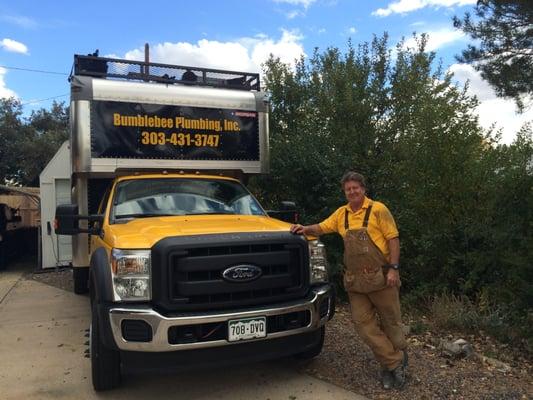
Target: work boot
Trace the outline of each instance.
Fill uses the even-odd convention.
[[[392,371],[392,373],[394,380],[394,387],[397,389],[401,389],[404,387],[406,380],[406,371],[402,364]]]
[[[403,358],[401,364],[392,371],[392,373],[394,380],[394,387],[398,389],[402,389],[404,386],[406,382],[406,371],[408,363],[408,357],[407,353],[404,349],[403,352]]]
[[[383,389],[390,390],[394,385],[394,377],[392,371],[386,370],[382,370],[381,375]]]
[[[407,368],[408,364],[408,355],[406,350],[402,350],[403,354],[402,364],[404,368]]]

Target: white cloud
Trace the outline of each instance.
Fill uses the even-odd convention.
[[[20,42],[11,39],[5,38],[0,42],[0,47],[7,51],[12,52],[24,54],[28,54],[28,49],[26,45]]]
[[[293,19],[297,17],[305,15],[301,11],[297,10],[292,10],[286,14],[287,19]]]
[[[283,30],[281,38],[276,40],[262,34],[252,38],[241,38],[232,42],[222,42],[203,39],[194,44],[185,42],[172,43],[167,42],[150,46],[150,57],[152,61],[161,63],[212,68],[248,72],[261,72],[261,66],[272,54],[283,62],[293,65],[295,60],[305,53],[301,41],[303,37],[296,31]],[[125,54],[125,59],[144,60],[144,48],[140,48],[129,51]]]
[[[302,6],[306,9],[317,0],[273,0],[277,3],[284,3],[289,4],[295,6]]]
[[[426,51],[434,51],[451,43],[461,40],[465,38],[465,34],[461,31],[449,28],[444,28],[439,30],[425,32],[428,36],[428,41],[426,47]],[[416,48],[417,46],[415,37],[411,37],[405,41],[404,46],[406,48]]]
[[[8,71],[4,68],[0,67],[0,98],[18,97],[14,91],[6,87],[6,84],[4,80],[4,76],[7,72]]]
[[[398,1],[389,3],[386,8],[380,8],[373,12],[372,15],[381,17],[385,17],[395,13],[404,14],[427,7],[438,8],[443,7],[450,8],[448,7],[461,6],[475,4],[477,0],[398,0]]]
[[[471,65],[465,64],[454,64],[449,67],[449,71],[454,73],[454,78],[462,84],[469,80],[469,94],[476,95],[480,102],[476,111],[479,116],[480,125],[487,129],[496,124],[496,129],[502,129],[502,142],[509,145],[514,139],[523,124],[529,121],[533,121],[533,109],[529,109],[522,114],[517,114],[514,101],[497,97],[491,86],[485,81],[481,77],[480,73],[475,70]]]
[[[306,54],[305,53],[301,41],[303,40],[303,36],[296,31],[291,31],[283,30],[282,37],[277,41],[267,38],[268,39],[263,39],[253,44],[253,48],[251,50],[251,56],[255,65],[259,66],[267,60],[271,54],[280,59],[284,63],[294,65],[295,60]]]
[[[38,26],[37,22],[29,17],[21,16],[5,15],[1,15],[0,19],[9,23],[19,26],[23,28],[34,28]]]
[[[354,27],[349,27],[348,29],[348,33],[350,34],[354,34],[357,33],[357,29]]]

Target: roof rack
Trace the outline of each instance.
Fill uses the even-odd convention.
[[[156,63],[99,57],[95,55],[74,55],[73,75],[82,75],[108,79],[119,79],[170,84],[182,84],[194,86],[203,86],[251,91],[253,90],[260,91],[260,85],[259,74],[214,69]]]

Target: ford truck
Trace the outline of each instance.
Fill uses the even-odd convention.
[[[250,175],[268,173],[268,95],[260,90],[258,74],[76,55],[71,78],[70,126],[72,204],[57,205],[55,224],[56,234],[72,235],[74,284],[76,293],[89,292],[91,308],[90,351],[93,387],[96,391],[112,389],[120,384],[125,367],[183,367],[262,360],[294,355],[305,358],[313,357],[320,353],[324,341],[325,324],[334,314],[334,294],[328,279],[324,246],[318,240],[290,234],[289,223],[277,218],[294,215],[294,203],[284,202],[278,212],[267,212],[244,185]]]

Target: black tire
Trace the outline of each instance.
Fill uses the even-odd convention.
[[[6,267],[6,262],[7,264],[6,257],[6,252],[5,245],[1,240],[0,242],[0,271],[4,270]]]
[[[89,268],[87,267],[74,267],[73,270],[74,294],[85,294],[88,292],[88,288]]]
[[[318,343],[313,347],[301,353],[295,354],[295,358],[299,360],[309,360],[316,357],[317,356],[321,353],[323,347],[325,335],[325,326],[320,327],[320,339]]]
[[[119,351],[113,350],[106,347],[101,341],[99,323],[96,308],[96,304],[93,304],[92,311],[92,321],[90,329],[90,352],[91,360],[92,380],[93,386],[96,391],[103,391],[112,389],[118,387],[121,382],[121,364]]]

